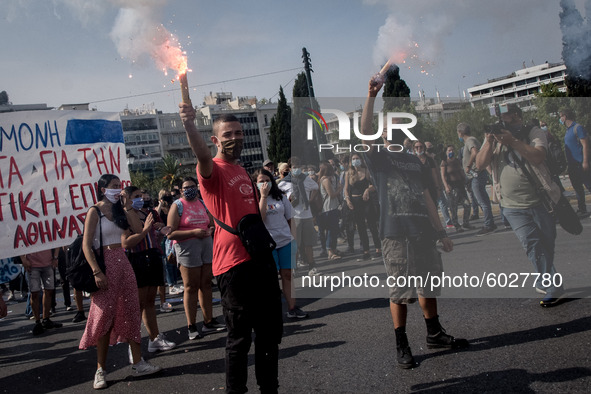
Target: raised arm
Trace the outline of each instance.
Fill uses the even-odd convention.
[[[207,178],[211,176],[213,168],[213,164],[211,152],[204,139],[200,134],[195,124],[195,109],[190,105],[181,102],[179,105],[181,119],[186,132],[189,143],[198,161],[197,168],[202,177]]]
[[[486,168],[491,164],[493,153],[494,147],[494,143],[495,139],[493,134],[487,133],[485,136],[485,141],[482,147],[476,156],[475,164],[478,169],[482,170]]]
[[[368,95],[365,104],[363,108],[361,119],[361,133],[365,135],[373,134],[372,128],[374,107],[375,99],[380,90],[383,85],[383,81],[381,79],[372,77],[369,82]],[[362,141],[362,143],[367,145],[373,148],[373,141]]]

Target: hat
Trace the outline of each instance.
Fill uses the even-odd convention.
[[[263,166],[268,166],[270,164],[274,164],[272,160],[268,159],[264,161]]]

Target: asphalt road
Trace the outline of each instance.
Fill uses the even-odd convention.
[[[318,259],[319,269],[326,277],[375,275],[380,281],[376,288],[320,288],[300,290],[299,294],[314,298],[300,298],[298,304],[311,315],[309,319],[286,322],[280,352],[280,393],[395,393],[498,392],[587,393],[591,391],[591,295],[589,239],[591,232],[591,219],[585,219],[583,235],[574,237],[558,228],[556,263],[570,298],[557,307],[545,309],[538,306],[540,295],[533,291],[530,282],[516,288],[500,287],[489,289],[456,288],[445,289],[439,303],[440,321],[450,334],[470,340],[470,348],[463,351],[428,350],[425,345],[426,330],[418,304],[409,308],[407,330],[411,347],[419,366],[411,370],[402,370],[396,367],[395,339],[387,299],[387,289],[380,285],[385,278],[381,261],[358,262],[356,256],[348,256],[337,262]],[[96,351],[77,349],[85,325],[70,323],[74,312],[66,312],[58,297],[58,310],[53,320],[63,323],[63,327],[34,337],[31,332],[33,323],[24,317],[25,302],[9,305],[9,316],[0,322],[0,391],[7,393],[61,392],[66,393],[92,392],[92,381],[96,367]],[[145,328],[142,346],[145,358],[165,369],[157,375],[139,379],[130,378],[126,344],[114,346],[109,350],[107,377],[110,392],[141,393],[200,393],[223,392],[225,387],[224,358],[225,334],[214,334],[193,342],[188,340],[181,298],[168,296],[176,310],[171,313],[158,315],[160,330],[178,344],[177,349],[157,354],[148,354]],[[452,275],[531,273],[532,267],[511,230],[502,230],[484,237],[474,237],[475,230],[453,235],[456,250],[444,256],[445,271]],[[249,391],[257,393],[252,348],[249,363]],[[221,316],[221,306],[216,302],[213,314]]]

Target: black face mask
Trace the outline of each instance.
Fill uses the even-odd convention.
[[[427,153],[434,153],[435,149],[432,147],[426,149]]]
[[[152,200],[144,200],[144,203],[143,207],[144,209],[148,209],[152,207]]]
[[[162,197],[162,201],[163,201],[169,204],[169,205],[172,204],[173,200],[173,197],[168,195],[166,195]]]

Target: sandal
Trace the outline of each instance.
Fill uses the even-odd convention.
[[[340,260],[342,257],[336,254],[330,254],[329,256],[329,260]]]

